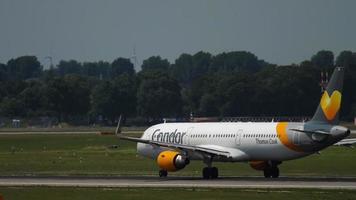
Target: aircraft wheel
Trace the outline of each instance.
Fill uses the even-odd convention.
[[[271,171],[271,174],[272,178],[278,178],[279,176],[279,168],[277,167],[273,167]]]
[[[202,173],[204,179],[209,179],[210,177],[211,172],[211,168],[207,167],[204,167]]]
[[[203,168],[202,174],[204,179],[214,179],[218,178],[218,168],[214,167],[207,167]]]
[[[266,178],[270,178],[272,176],[271,169],[272,168],[268,168],[268,167],[264,169],[264,177]]]
[[[159,173],[159,177],[167,177],[168,173],[166,170],[160,170]]]
[[[211,170],[211,178],[213,179],[217,179],[218,177],[218,168],[214,167],[212,167]]]

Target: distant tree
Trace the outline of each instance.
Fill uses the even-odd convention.
[[[342,51],[338,56],[336,59],[336,65],[339,66],[347,67],[352,64],[353,60],[353,53],[350,51]]]
[[[237,51],[235,52],[222,53],[213,57],[210,69],[213,71],[234,72],[245,72],[254,73],[258,71],[267,64],[264,61],[258,60],[257,56],[249,52],[243,51]]]
[[[199,107],[199,114],[202,116],[206,117],[219,116],[219,111],[217,103],[217,96],[211,95],[213,94],[206,93],[201,97]]]
[[[193,81],[202,76],[206,73],[208,72],[211,61],[211,54],[203,52],[199,52],[192,56],[188,54],[183,54],[177,59],[176,60],[174,65],[172,65],[171,72],[172,76],[178,79],[179,82],[184,86],[190,86],[192,82]]]
[[[98,78],[99,79],[105,79],[110,78],[111,67],[110,63],[101,61],[97,62],[84,62],[82,65],[83,71],[83,75],[85,75]]]
[[[355,90],[356,80],[356,54],[355,52],[347,51],[342,51],[338,56],[336,60],[336,66],[342,66],[346,68],[346,73],[345,73],[343,93],[341,109],[341,116],[348,120],[352,120],[356,115],[356,94]]]
[[[113,109],[116,107],[115,96],[115,90],[113,84],[109,81],[103,81],[95,87],[94,88],[92,92],[90,97],[91,99],[91,115],[95,116],[99,116],[100,115],[111,120],[112,121],[114,121],[115,117],[119,116],[120,113],[117,113],[117,109]]]
[[[193,55],[193,65],[191,75],[191,79],[192,81],[196,79],[201,77],[208,72],[212,57],[210,53],[208,53],[200,51],[200,52],[197,53]]]
[[[181,89],[177,81],[169,77],[167,73],[163,73],[158,71],[151,71],[150,73],[146,72],[144,79],[140,83],[137,94],[137,107],[139,115],[150,118],[158,119],[164,117],[175,117],[180,116],[182,107],[182,103],[180,91]]]
[[[319,83],[321,70],[326,70],[331,74],[334,65],[346,67],[341,114],[343,120],[352,120],[356,112],[356,94],[354,86],[356,85],[356,53],[351,51],[342,51],[335,60],[332,52],[323,50],[318,52],[308,60],[302,62],[298,65],[294,64],[283,66],[273,65],[261,60],[254,54],[244,51],[227,52],[215,55],[202,51],[192,55],[188,54],[181,54],[171,66],[167,60],[155,55],[143,61],[142,70],[136,74],[130,59],[118,58],[113,63],[103,62],[88,62],[80,63],[74,60],[60,62],[54,70],[44,70],[35,56],[24,56],[9,60],[6,65],[0,63],[0,115],[7,117],[57,116],[60,121],[86,117],[89,112],[93,116],[100,115],[114,123],[120,114],[131,117],[144,117],[148,119],[159,119],[163,117],[174,117],[189,116],[191,111],[196,116],[244,116],[248,115],[259,116],[289,116],[312,115],[320,100],[321,91]]]
[[[33,81],[29,82],[27,87],[19,94],[17,99],[21,104],[23,106],[23,110],[22,112],[23,116],[27,116],[28,117],[44,115],[46,114],[44,109],[45,105],[46,98],[44,93],[42,92],[44,91],[43,84],[39,81]]]
[[[136,112],[136,85],[135,81],[132,76],[125,73],[119,76],[118,76],[112,81],[106,81],[102,82],[96,86],[93,90],[91,94],[91,115],[96,116],[100,115],[110,120],[113,123],[122,113],[125,117],[130,116],[135,116]]]
[[[201,108],[206,108],[201,106],[200,107],[201,102],[201,98],[206,94],[214,95],[215,98],[216,96],[216,89],[219,78],[217,74],[215,73],[210,73],[201,77],[194,81],[193,81],[191,86],[186,93],[187,97],[185,97],[185,102],[189,103],[191,111],[193,112],[195,116],[204,116],[205,113],[209,113],[209,115],[213,115],[212,114],[211,112],[206,112]],[[219,114],[217,111],[214,115],[214,116],[218,116]],[[211,95],[207,100],[211,100]]]
[[[14,80],[16,81],[11,80],[7,80],[0,84],[0,91],[2,91],[2,95],[3,94],[0,98],[1,99],[1,97],[17,97],[28,85],[26,82],[27,81],[19,80]]]
[[[188,54],[181,54],[178,59],[176,59],[174,64],[172,65],[171,72],[172,77],[176,77],[179,82],[183,85],[189,85],[191,82],[193,78],[192,79],[193,63],[193,56]]]
[[[8,74],[10,80],[23,80],[31,78],[36,78],[40,76],[42,71],[42,67],[41,65],[35,56],[23,56],[21,57],[17,57],[19,58],[9,60],[7,64]]]
[[[311,62],[312,62],[314,66],[318,67],[319,69],[328,70],[332,69],[334,65],[334,56],[333,52],[327,50],[324,50],[317,52],[317,54],[313,56],[312,55]]]
[[[312,115],[314,112],[320,97],[320,86],[318,85],[319,81],[320,71],[315,68],[309,67],[302,67],[293,65],[291,66],[281,66],[269,68],[260,72],[256,78],[256,91],[253,98],[254,102],[254,107],[259,108],[255,113],[259,115],[263,114],[271,116],[289,116]]]
[[[159,56],[153,56],[143,61],[142,67],[141,65],[142,71],[151,70],[167,71],[170,65],[170,64],[167,59],[163,59]]]
[[[47,100],[46,107],[47,105],[47,110],[51,111],[57,114],[59,120],[67,119],[70,116],[76,116],[83,115],[87,114],[89,110],[90,100],[89,98],[90,92],[87,79],[83,77],[78,76],[74,75],[66,75],[65,77],[55,78],[49,81],[44,89],[44,93]]]
[[[114,109],[116,112],[116,116],[122,114],[126,117],[127,116],[135,116],[136,112],[136,101],[137,103],[136,95],[137,89],[136,82],[135,78],[126,73],[119,76],[113,80],[113,84],[115,91],[114,98],[116,106],[117,105],[116,109]]]
[[[237,72],[231,73],[210,73],[193,83],[189,93],[189,97],[192,107],[192,111],[198,116],[239,116],[249,114],[251,115],[254,109],[252,102],[253,102],[252,96],[255,92],[253,86],[254,80],[249,73]]]
[[[125,73],[129,75],[133,75],[135,73],[134,66],[131,62],[130,59],[124,58],[117,58],[117,59],[113,61],[112,66],[112,77],[115,77],[121,75]]]
[[[220,101],[218,107],[220,111],[222,116],[240,116],[253,115],[254,108],[253,103],[253,95],[255,94],[254,81],[251,74],[243,73],[239,72],[234,74],[227,74],[220,76],[219,81],[217,84],[217,93],[219,97]]]
[[[20,80],[7,80],[0,84],[0,113],[2,116],[13,117],[19,117],[24,116],[26,115],[25,110],[20,98],[19,99],[19,94],[26,88],[28,84],[24,81]]]
[[[7,68],[5,64],[0,63],[0,82],[7,80],[8,76],[7,78],[8,75],[7,72]]]
[[[14,117],[19,117],[23,116],[24,113],[23,110],[24,107],[18,99],[13,97],[4,97],[0,104],[0,111],[1,115],[13,118]]]
[[[342,51],[338,56],[336,60],[336,65],[338,66],[342,66],[348,68],[350,70],[355,70],[356,72],[356,53],[354,53],[350,51]]]
[[[73,75],[69,75],[64,77],[64,81],[66,85],[67,89],[66,93],[64,93],[65,95],[65,107],[64,111],[69,115],[85,115],[88,113],[90,104],[90,91],[87,79],[84,77],[77,76]]]
[[[312,65],[314,64],[310,61],[308,60],[304,60],[306,61],[302,61],[300,64],[300,67],[304,67],[309,68],[316,67]]]
[[[82,65],[78,62],[76,60],[62,61],[64,60],[60,61],[57,67],[57,72],[60,76],[64,76],[68,74],[74,74],[78,75],[82,74],[83,70],[82,69]]]

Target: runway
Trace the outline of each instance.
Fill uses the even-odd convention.
[[[275,179],[268,179],[257,177],[225,177],[214,180],[204,180],[200,178],[192,177],[171,177],[167,178],[149,177],[0,177],[0,186],[39,186],[62,187],[116,187],[120,188],[137,187],[154,187],[171,188],[175,187],[186,188],[266,188],[302,188],[329,189],[356,189],[356,178],[289,178],[287,177]]]

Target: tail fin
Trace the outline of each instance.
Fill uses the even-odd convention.
[[[333,73],[326,89],[323,94],[321,98],[320,103],[313,117],[309,122],[316,123],[331,124],[335,125],[339,123],[339,114],[341,106],[342,91],[344,75],[344,70],[346,70],[342,67],[336,67]]]

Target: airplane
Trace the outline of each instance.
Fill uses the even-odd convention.
[[[141,138],[131,137],[122,134],[120,126],[121,116],[116,131],[116,135],[122,140],[137,142],[137,150],[138,154],[156,160],[159,170],[159,177],[166,177],[169,172],[174,172],[182,169],[189,164],[191,160],[202,160],[206,165],[201,172],[204,179],[216,179],[219,175],[218,169],[213,166],[213,162],[248,162],[253,169],[262,171],[265,178],[278,178],[280,174],[278,166],[284,161],[301,158],[318,152],[332,145],[338,145],[349,146],[356,143],[356,139],[343,139],[351,134],[348,128],[339,125],[339,114],[341,103],[344,72],[344,67],[336,67],[326,89],[323,93],[320,102],[314,115],[310,121],[304,122],[217,122],[191,123],[184,122],[180,123],[165,123],[154,125],[145,130]]]

